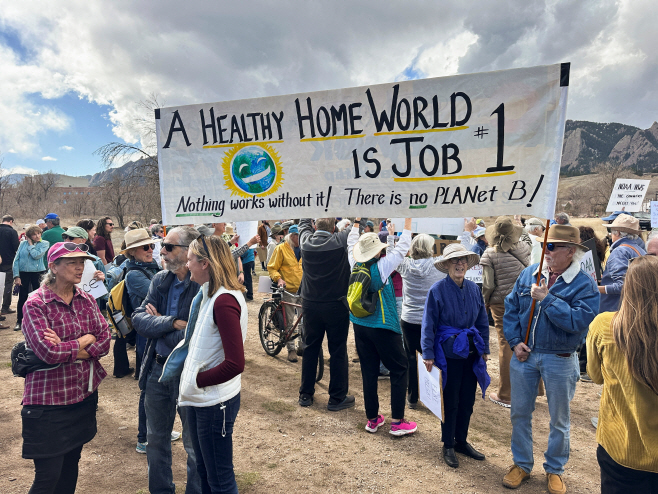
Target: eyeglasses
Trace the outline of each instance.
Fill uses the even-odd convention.
[[[176,247],[186,248],[189,246],[187,245],[163,243],[162,242],[161,246],[164,250],[165,248],[167,252],[172,252],[175,246]]]
[[[201,234],[199,238],[201,239],[204,249],[205,250],[207,255],[208,255],[208,258],[210,258],[209,249],[208,251],[207,245],[205,241],[205,235]]]
[[[143,250],[146,251],[153,250],[155,248],[154,244],[147,244],[142,246]]]
[[[454,265],[461,264],[468,264],[468,259],[464,257],[460,257],[460,258],[450,260],[450,263]]]
[[[72,252],[76,250],[80,250],[86,253],[89,249],[89,247],[86,243],[78,244],[71,242],[64,242],[63,246],[67,251]]]

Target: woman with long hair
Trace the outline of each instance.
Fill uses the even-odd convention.
[[[108,353],[111,339],[108,323],[103,317],[93,297],[75,285],[81,281],[85,259],[89,259],[87,245],[61,241],[52,246],[48,253],[48,272],[44,277],[41,287],[31,294],[25,304],[22,330],[28,347],[33,350],[37,357],[48,364],[60,364],[55,367],[26,374],[22,405],[23,458],[33,459],[35,466],[35,477],[29,494],[49,493],[70,494],[75,492],[78,475],[78,465],[83,445],[93,439],[96,434],[97,389],[106,374],[99,359]]]
[[[416,352],[421,352],[421,328],[426,298],[431,287],[447,275],[436,268],[434,262],[434,239],[426,234],[419,234],[412,240],[409,254],[396,269],[403,281],[402,288],[403,299],[400,324],[403,335],[408,364],[408,376],[407,401],[409,408],[416,409],[418,400],[418,372],[416,356]],[[389,241],[387,250],[392,249],[393,245]],[[392,239],[392,235],[387,238]]]
[[[96,236],[93,241],[93,245],[97,253],[97,256],[101,258],[105,265],[110,264],[114,258],[114,249],[111,236],[114,227],[114,223],[108,215],[98,220],[96,231]]]
[[[77,222],[76,226],[83,228],[87,233],[87,238],[85,242],[89,248],[89,253],[97,257],[96,251],[93,245],[93,240],[96,235],[96,223],[91,219],[82,219]]]
[[[594,382],[603,385],[596,438],[598,443],[597,456],[601,471],[601,490],[602,494],[636,492],[648,493],[658,493],[658,384],[658,259],[652,255],[633,258],[629,266],[622,290],[621,304],[618,312],[605,312],[598,315],[591,324],[587,338],[587,372]]]
[[[241,374],[244,369],[244,344],[247,330],[247,306],[243,295],[245,288],[237,281],[234,260],[227,244],[219,237],[202,235],[189,245],[187,265],[191,274],[191,280],[201,285],[201,299],[180,381],[179,407],[187,407],[187,419],[197,463],[197,468],[202,484],[202,493],[238,493],[233,467],[233,453],[232,436],[233,428],[240,406]]]

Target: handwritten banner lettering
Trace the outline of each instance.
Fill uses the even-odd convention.
[[[168,224],[221,221],[254,221],[266,216],[282,218],[348,216],[462,218],[487,213],[493,216],[518,213],[545,218],[553,217],[564,129],[569,63],[544,66],[291,95],[165,108],[155,110],[163,217]]]

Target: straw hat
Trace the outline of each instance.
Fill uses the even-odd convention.
[[[127,232],[124,239],[126,246],[127,247],[118,253],[121,254],[125,254],[129,250],[133,248],[152,244],[161,242],[161,240],[154,240],[145,228],[140,228],[139,229],[131,230]]]
[[[357,243],[353,248],[353,256],[356,261],[362,263],[366,262],[374,257],[385,248],[387,247],[387,244],[381,242],[377,234],[373,232],[369,232],[362,235]]]
[[[225,233],[232,236],[235,235],[235,232],[232,225],[226,224],[225,229]]]
[[[468,250],[462,245],[458,243],[454,243],[448,245],[445,249],[442,257],[435,261],[434,265],[440,272],[449,273],[449,268],[450,260],[462,257],[468,257],[467,270],[479,263],[480,257],[475,253]]]
[[[623,213],[618,215],[611,224],[603,224],[606,228],[620,231],[638,235],[642,232],[639,225],[639,219],[636,218],[628,214]]]
[[[555,224],[549,227],[547,243],[557,243],[571,245],[579,248],[584,251],[588,251],[588,248],[580,243],[580,232],[578,228],[570,225],[561,225]],[[545,242],[543,237],[535,237],[535,239],[541,243]]]
[[[494,224],[486,228],[485,236],[490,246],[499,246],[503,252],[507,252],[520,238],[524,231],[523,227],[515,225],[509,217],[501,216],[496,219]]]

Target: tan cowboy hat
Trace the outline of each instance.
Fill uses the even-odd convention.
[[[641,231],[639,224],[639,219],[636,218],[628,214],[623,213],[617,216],[612,223],[608,224],[602,224],[607,228],[612,230],[616,230],[633,234],[639,235]]]
[[[550,227],[548,232],[547,243],[558,243],[572,245],[579,248],[584,251],[588,251],[588,248],[580,243],[580,232],[578,228],[570,225],[561,225],[555,224]],[[545,239],[542,237],[535,237],[538,242],[543,243]]]
[[[129,250],[133,248],[142,246],[161,242],[162,239],[158,240],[154,240],[146,229],[142,228],[138,228],[140,229],[131,230],[127,232],[124,239],[126,246],[127,247],[118,253],[121,254],[125,254]]]
[[[486,228],[485,236],[490,246],[499,246],[506,253],[520,238],[524,231],[524,227],[515,225],[509,217],[501,216],[496,219],[494,224]]]
[[[225,229],[225,233],[232,236],[235,235],[235,232],[232,225],[226,224]]]
[[[369,232],[362,235],[357,243],[353,248],[353,256],[356,262],[364,263],[373,258],[383,249],[387,247],[387,244],[381,242],[377,234],[373,232]]]
[[[462,257],[468,257],[467,269],[469,269],[477,264],[481,258],[474,252],[468,250],[462,245],[458,243],[454,243],[448,245],[444,250],[443,256],[434,262],[435,267],[441,272],[448,273],[449,269],[450,260]]]

